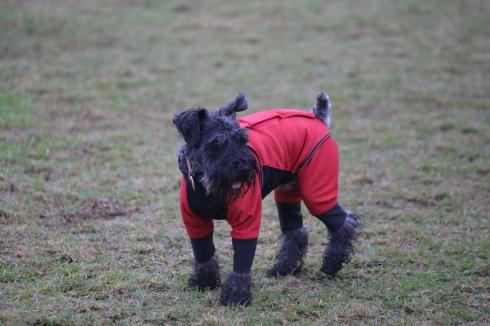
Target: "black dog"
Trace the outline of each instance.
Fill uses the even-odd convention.
[[[221,291],[221,303],[225,305],[246,304],[251,300],[252,266],[260,227],[262,199],[273,190],[277,207],[282,234],[276,263],[267,273],[271,276],[295,275],[302,267],[308,244],[308,234],[303,222],[300,202],[304,202],[310,213],[320,219],[327,227],[330,241],[325,250],[321,271],[328,275],[333,275],[349,262],[361,228],[359,215],[342,209],[337,203],[338,174],[339,164],[337,147],[328,129],[330,118],[330,104],[327,94],[321,93],[318,97],[312,113],[294,110],[272,110],[250,115],[236,121],[235,114],[248,108],[248,104],[244,93],[239,93],[234,101],[215,112],[210,112],[203,108],[190,109],[176,116],[173,121],[184,140],[178,155],[179,168],[183,174],[180,195],[182,216],[192,245],[194,256],[194,272],[189,279],[189,286],[202,290],[215,288],[221,285],[218,260],[216,260],[213,239],[214,220],[226,219],[232,228],[231,234],[234,251],[233,271],[228,274]]]

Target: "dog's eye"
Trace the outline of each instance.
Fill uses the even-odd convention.
[[[225,135],[220,134],[213,138],[213,139],[210,143],[210,145],[212,148],[217,150],[222,148],[226,145],[228,140],[227,139]]]
[[[248,136],[242,129],[238,129],[235,135],[237,143],[242,144],[246,144],[248,141]]]

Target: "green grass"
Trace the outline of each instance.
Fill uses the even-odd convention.
[[[218,0],[200,2],[133,0],[82,1],[6,0],[0,6],[0,324],[11,325],[236,325],[490,325],[490,42],[490,6],[487,1],[387,1],[263,1],[229,2]],[[353,261],[333,279],[326,279],[318,270],[326,238],[322,225],[306,212],[306,224],[312,228],[309,253],[301,275],[273,280],[264,275],[273,262],[279,228],[273,201],[267,198],[254,268],[253,303],[248,307],[226,308],[219,305],[219,290],[203,293],[191,291],[185,286],[191,269],[191,249],[179,214],[178,193],[180,179],[175,156],[180,140],[171,120],[174,114],[199,105],[213,110],[233,99],[238,91],[246,91],[251,112],[277,108],[310,109],[319,91],[327,91],[332,101],[332,130],[341,154],[340,199],[342,206],[366,215],[366,228]],[[217,223],[216,243],[224,272],[230,270],[233,262],[227,223]]]

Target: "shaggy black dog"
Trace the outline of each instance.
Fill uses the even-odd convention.
[[[173,121],[183,138],[178,157],[182,178],[180,197],[182,215],[194,254],[194,270],[188,281],[189,286],[202,290],[218,288],[221,284],[220,271],[213,241],[214,220],[226,220],[232,227],[231,235],[234,252],[233,270],[228,274],[221,288],[221,303],[225,305],[248,304],[251,299],[252,274],[251,269],[255,253],[261,220],[262,199],[273,191],[282,233],[276,263],[267,273],[271,276],[284,276],[298,273],[303,265],[308,246],[308,231],[303,225],[301,203],[305,204],[309,211],[327,226],[329,241],[325,251],[321,271],[328,275],[333,275],[349,262],[361,229],[360,215],[344,210],[337,202],[339,160],[336,144],[328,129],[330,121],[330,104],[328,96],[321,92],[311,113],[294,110],[272,110],[253,114],[237,120],[235,114],[248,108],[248,104],[244,93],[239,93],[234,101],[214,112],[201,108],[187,110],[176,116]]]

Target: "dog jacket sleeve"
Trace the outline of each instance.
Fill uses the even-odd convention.
[[[232,228],[231,234],[234,251],[234,264],[233,271],[240,273],[250,273],[256,249],[260,228],[262,209],[262,200],[260,188],[261,178],[260,174],[256,177],[255,186],[250,188],[245,194],[244,197],[227,206],[202,192],[195,192],[192,188],[184,174],[181,181],[180,200],[181,211],[187,233],[190,238],[195,260],[199,263],[203,263],[209,261],[215,253],[215,249],[212,238],[214,227],[213,219],[226,219]]]
[[[180,196],[180,205],[181,213],[188,236],[192,239],[197,239],[202,238],[210,234],[214,229],[214,223],[212,219],[208,218],[204,218],[197,215],[194,212],[189,206],[188,193],[195,193],[189,185],[184,174],[181,181]]]
[[[181,181],[180,198],[180,202],[181,212],[188,236],[194,239],[201,238],[211,233],[214,229],[213,219],[226,219],[232,228],[231,237],[237,239],[251,239],[258,238],[260,229],[262,210],[262,199],[260,189],[260,174],[256,179],[256,186],[249,189],[244,196],[244,197],[227,206],[202,192],[194,192],[188,182],[184,174]]]
[[[212,218],[221,219],[225,218],[232,228],[231,234],[234,251],[234,264],[233,271],[240,273],[246,273],[250,272],[254,257],[260,228],[262,204],[261,192],[258,186],[249,189],[242,200],[237,201],[228,206],[214,202],[211,197],[205,196],[205,193],[195,192],[189,184],[184,174],[181,181],[180,200],[181,211],[187,233],[190,238],[195,260],[199,263],[203,263],[209,261],[215,253],[215,249],[212,238],[213,236],[214,224]],[[201,212],[204,215],[209,214],[206,218],[196,215],[194,210]],[[192,210],[189,203],[191,198],[194,206]],[[260,176],[257,176],[256,182],[260,185]]]

